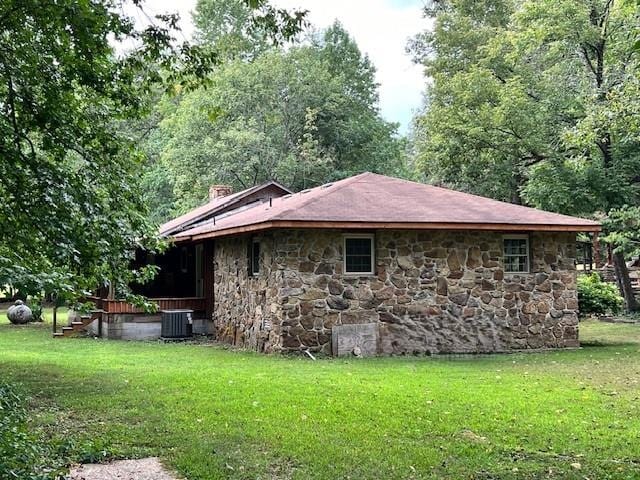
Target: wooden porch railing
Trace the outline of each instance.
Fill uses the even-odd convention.
[[[159,310],[190,309],[196,311],[205,311],[205,297],[183,297],[181,298],[150,298],[149,300],[157,305]],[[104,299],[95,297],[91,299],[96,303],[96,308],[103,310],[106,313],[144,313],[143,309],[138,307],[123,300]]]

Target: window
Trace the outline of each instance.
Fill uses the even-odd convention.
[[[248,260],[249,266],[249,275],[255,275],[259,274],[260,268],[260,242],[256,239],[250,239],[250,244]]]
[[[504,266],[505,272],[512,273],[525,273],[529,272],[529,238],[525,235],[519,235],[517,236],[508,236],[503,238],[504,246]]]
[[[347,235],[344,240],[344,272],[347,274],[373,274],[374,258],[374,235]]]

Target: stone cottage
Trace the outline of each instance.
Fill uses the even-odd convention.
[[[579,346],[575,259],[576,232],[599,232],[598,222],[551,213],[445,189],[370,173],[366,173],[291,195],[282,187],[256,201],[218,215],[199,216],[163,232],[174,240],[177,248],[193,247],[203,253],[205,318],[217,340],[263,352],[320,352],[328,354],[420,354],[452,352],[491,352]]]

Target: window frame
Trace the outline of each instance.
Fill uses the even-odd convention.
[[[508,235],[503,235],[502,240],[502,260],[504,273],[510,275],[527,274],[531,273],[531,265],[532,261],[531,256],[531,249],[530,234],[510,234]],[[510,255],[506,254],[505,249],[505,242],[508,240],[526,240],[526,254]],[[506,267],[507,265],[505,259],[508,257],[516,257],[514,258],[526,257],[526,270],[518,271],[508,271]]]
[[[371,276],[375,275],[375,257],[376,259],[375,250],[375,233],[343,233],[343,274],[347,276]],[[369,239],[371,247],[371,269],[367,272],[351,272],[347,270],[347,239]]]
[[[250,240],[249,256],[248,260],[249,266],[249,276],[254,277],[260,275],[260,258],[261,252],[260,239],[255,237],[251,237]],[[256,244],[258,249],[258,254],[256,264],[254,264]],[[253,268],[257,265],[257,269]]]

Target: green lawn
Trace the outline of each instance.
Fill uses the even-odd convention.
[[[328,478],[569,479],[640,478],[640,326],[584,322],[581,326],[584,349],[546,353],[432,358],[418,357],[310,361],[305,358],[285,358],[230,351],[214,346],[51,338],[49,326],[10,327],[0,315],[0,379],[18,383],[32,396],[35,421],[60,437],[96,441],[118,457],[157,455],[189,479],[232,478]]]

